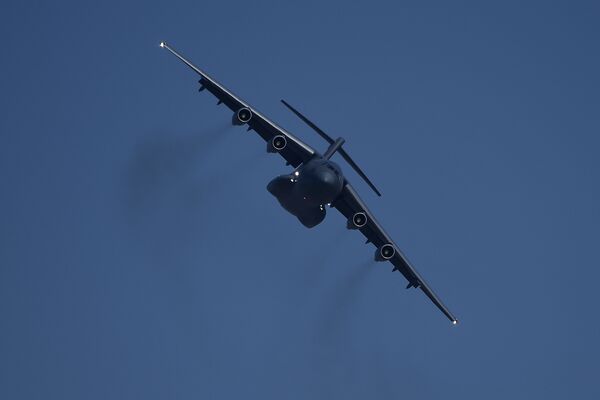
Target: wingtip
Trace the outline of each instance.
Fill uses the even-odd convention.
[[[159,43],[159,47],[162,48],[168,47],[166,42],[164,41],[162,41]]]
[[[452,323],[454,326],[458,324],[458,320],[457,319],[453,319],[455,320],[452,320]]]

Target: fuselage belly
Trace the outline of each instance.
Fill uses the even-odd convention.
[[[342,191],[344,183],[344,178],[338,165],[331,161],[319,158],[310,161],[296,169],[292,174],[279,176],[273,179],[267,186],[268,191],[276,197],[284,209],[297,217],[304,226],[311,228],[322,222],[326,214],[325,205],[332,203]]]

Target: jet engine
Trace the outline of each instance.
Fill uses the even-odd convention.
[[[357,229],[361,228],[365,226],[367,222],[367,217],[365,213],[363,212],[356,212],[352,217],[348,219],[347,224],[347,228],[350,229]]]
[[[253,115],[251,110],[250,109],[246,107],[241,107],[232,117],[232,124],[235,125],[242,125],[249,122],[251,120],[252,116]]]
[[[287,139],[282,135],[275,135],[267,144],[267,152],[271,153],[275,153],[280,151],[284,149],[286,147],[287,143]]]
[[[393,257],[394,257],[396,251],[394,246],[393,245],[388,243],[383,245],[376,250],[375,255],[375,260],[378,261],[385,261],[389,260]]]

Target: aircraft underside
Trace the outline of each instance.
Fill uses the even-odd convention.
[[[273,196],[275,196],[283,208],[290,213],[298,218],[301,223],[308,228],[312,228],[322,222],[326,215],[326,211],[324,205],[316,205],[308,203],[303,195],[295,189],[295,180],[293,175],[282,175],[275,178],[268,184],[267,189]]]

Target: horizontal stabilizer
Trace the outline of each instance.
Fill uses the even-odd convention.
[[[281,99],[281,102],[297,116],[310,127],[314,130],[329,143],[332,144],[334,143],[334,139],[333,139],[311,121],[298,111],[285,101],[286,100]]]
[[[370,180],[366,175],[360,168],[352,159],[343,148],[341,148],[338,150],[340,154],[344,159],[357,173],[372,189],[378,196],[381,196],[381,193],[379,191]]]
[[[371,188],[378,196],[382,195],[366,175],[360,168],[352,159],[349,155],[341,146],[341,143],[333,149],[331,149],[332,153],[336,151],[340,153],[340,154],[344,159],[356,172]],[[292,106],[282,99],[281,102],[290,110],[304,122],[315,131],[331,145],[336,144],[336,141],[332,138],[320,128]],[[333,154],[328,154],[329,157]],[[343,138],[342,141],[343,144]]]

